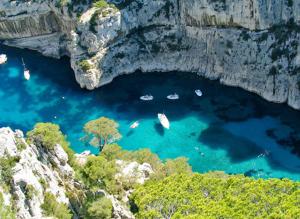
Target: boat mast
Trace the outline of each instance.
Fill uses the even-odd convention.
[[[25,72],[26,69],[26,66],[24,61],[22,57],[21,60],[22,58],[22,64]]]

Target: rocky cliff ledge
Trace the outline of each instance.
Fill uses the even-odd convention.
[[[192,72],[231,86],[237,86],[256,93],[270,101],[277,102],[286,102],[295,109],[300,109],[300,3],[295,0],[272,0],[268,1],[256,0],[159,0],[155,1],[141,0],[126,0],[115,2],[116,8],[108,4],[97,8],[83,1],[71,1],[76,3],[63,5],[57,0],[19,0],[15,1],[3,0],[0,4],[0,39],[5,40],[5,44],[38,50],[46,55],[58,57],[65,54],[71,56],[71,64],[79,84],[88,89],[93,89],[109,82],[118,75],[131,73],[140,70],[144,72],[160,71],[162,72],[173,71]]]

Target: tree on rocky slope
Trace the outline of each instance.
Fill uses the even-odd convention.
[[[88,141],[91,145],[95,147],[99,147],[99,152],[100,150],[101,152],[105,145],[106,145],[115,141],[116,141],[121,138],[121,135],[118,130],[118,123],[113,120],[110,119],[105,117],[100,117],[100,118],[88,122],[84,125],[84,129],[85,135],[82,139],[85,141]]]

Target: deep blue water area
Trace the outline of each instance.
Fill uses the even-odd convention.
[[[0,46],[0,53],[8,54],[8,63],[0,67],[0,127],[7,126],[25,131],[31,130],[36,122],[51,122],[59,124],[76,152],[81,152],[87,149],[97,153],[96,149],[82,143],[79,139],[83,136],[82,127],[86,122],[101,116],[106,116],[114,119],[119,122],[122,139],[118,142],[124,149],[133,150],[144,148],[149,148],[163,159],[184,156],[189,158],[189,162],[195,171],[204,172],[215,170],[220,170],[229,173],[240,173],[250,176],[267,178],[272,177],[282,178],[286,177],[296,180],[300,180],[300,112],[293,110],[284,104],[276,104],[267,102],[255,95],[238,88],[232,88],[221,85],[216,81],[210,81],[191,73],[137,73],[118,77],[111,83],[93,91],[82,90],[77,83],[67,58],[58,60],[44,57],[36,52],[11,48]],[[164,112],[170,120],[171,126],[169,130],[163,129],[157,118],[158,112]],[[27,82],[23,77],[21,56],[31,72],[31,79]],[[154,96],[154,100],[149,102],[139,100],[140,96],[149,93]],[[181,96],[179,100],[167,100],[166,96],[175,92]],[[132,131],[129,127],[130,123],[140,119],[140,126]],[[201,89],[204,95],[200,98],[194,94],[194,89]]]

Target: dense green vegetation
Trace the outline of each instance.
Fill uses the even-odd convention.
[[[55,124],[49,123],[37,123],[34,127],[34,129],[28,132],[27,133],[27,140],[29,144],[31,143],[36,145],[37,146],[41,146],[49,150],[53,150],[56,144],[58,144],[62,146],[65,151],[68,155],[69,159],[69,164],[73,166],[75,165],[74,156],[74,151],[70,148],[70,144],[69,143],[66,139],[66,137],[61,131],[59,126]]]
[[[272,179],[267,180],[259,179],[258,180],[240,175],[229,175],[222,173],[214,172],[205,174],[191,174],[193,175],[179,174],[173,175],[159,181],[149,181],[144,185],[137,188],[133,194],[132,199],[136,206],[137,218],[235,218],[300,218],[300,183],[288,180]]]
[[[82,139],[85,141],[88,141],[91,145],[95,147],[99,147],[100,152],[103,149],[106,144],[111,143],[121,138],[121,135],[118,130],[118,123],[117,123],[113,120],[109,119],[105,117],[101,117],[99,118],[88,122],[84,125],[84,129],[85,135]]]
[[[5,158],[0,158],[0,181],[1,185],[4,189],[8,191],[10,190],[10,186],[12,178],[13,171],[12,169],[15,165],[17,161],[18,163],[19,157],[7,157]]]
[[[72,217],[72,215],[66,204],[60,203],[56,201],[56,199],[53,194],[52,194],[48,192],[44,194],[44,202],[41,206],[42,209],[45,216],[54,217],[60,219],[71,219]]]
[[[102,197],[95,200],[96,201],[89,202],[87,203],[86,208],[87,210],[84,218],[89,219],[101,218],[102,219],[111,219],[112,217],[113,208],[112,204],[110,200],[104,197]]]

